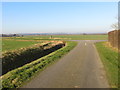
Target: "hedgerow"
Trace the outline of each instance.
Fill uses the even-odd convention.
[[[49,54],[50,53],[64,46],[66,44],[62,42],[56,42],[58,43],[54,42],[49,42],[51,43],[47,43],[43,45],[39,44],[34,45],[30,47],[18,49],[19,50],[8,51],[3,53],[2,56],[2,70],[3,68],[2,73],[2,75],[8,72],[9,71],[13,70],[14,69],[22,66],[28,63],[30,63],[30,62],[42,57]]]
[[[9,72],[2,76],[1,75],[2,83],[2,89],[9,88],[17,88],[22,86],[20,85],[22,85],[26,82],[28,81],[36,74],[40,71],[44,69],[45,67],[51,63],[52,63],[60,58],[72,49],[77,45],[77,42],[68,41],[66,45],[66,46],[51,53],[50,54],[43,57],[34,61],[32,61],[32,62],[25,65],[21,67],[15,69]]]

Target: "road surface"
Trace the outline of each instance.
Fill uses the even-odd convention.
[[[96,49],[93,43],[97,41],[89,40],[78,40],[78,45],[66,55],[54,64],[51,65],[47,67],[44,71],[40,72],[37,76],[28,83],[21,88],[109,88],[108,82],[107,80],[105,71],[98,54]]]

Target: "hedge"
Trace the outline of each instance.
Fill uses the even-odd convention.
[[[32,61],[32,62],[25,65],[21,67],[15,69],[7,73],[1,77],[0,77],[2,80],[2,89],[11,88],[17,88],[22,86],[20,85],[22,85],[26,82],[28,81],[40,71],[42,70],[48,65],[56,60],[58,60],[60,58],[72,49],[77,45],[77,42],[69,41],[68,40],[66,45],[64,45],[66,46],[53,52],[48,55],[45,56],[34,61]]]
[[[43,45],[39,44],[37,44],[31,47],[23,48],[16,50],[6,52],[2,54],[2,75],[8,72],[9,71],[13,70],[14,69],[22,66],[28,63],[30,63],[30,62],[42,57],[49,54],[50,53],[64,46],[66,44],[62,42],[56,42],[58,43],[54,42],[51,42],[53,43],[48,43]]]

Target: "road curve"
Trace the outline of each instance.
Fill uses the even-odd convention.
[[[104,69],[103,65],[102,64],[96,49],[93,43],[97,41],[89,40],[78,40],[78,45],[66,55],[54,64],[53,64],[48,67],[43,71],[41,72],[33,79],[28,83],[21,88],[109,88],[109,86]]]

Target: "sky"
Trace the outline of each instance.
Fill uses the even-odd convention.
[[[3,2],[2,5],[2,33],[10,34],[11,33],[107,33],[107,32],[112,30],[111,25],[116,22],[117,22],[117,19],[116,18],[118,14],[118,3],[116,2]]]

